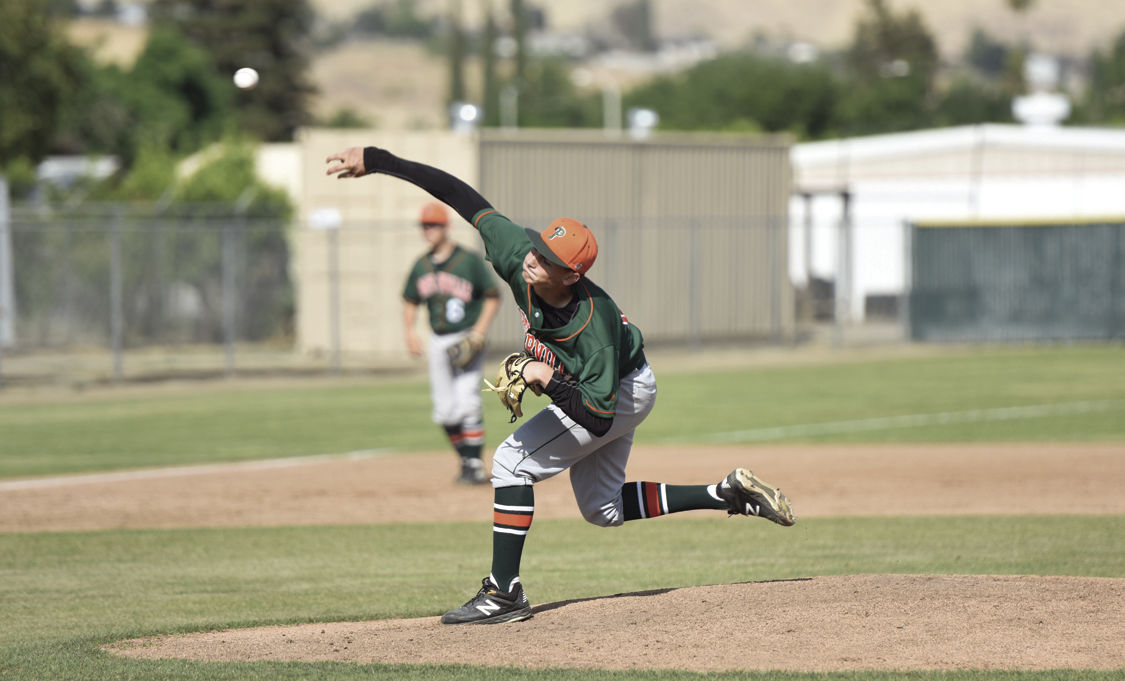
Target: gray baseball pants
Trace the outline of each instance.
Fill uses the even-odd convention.
[[[508,437],[497,449],[493,458],[492,483],[495,488],[532,484],[549,478],[569,468],[572,488],[583,517],[589,522],[601,526],[617,526],[624,522],[621,493],[635,430],[654,408],[657,391],[655,377],[648,364],[621,379],[619,384],[617,406],[612,427],[604,436],[596,437],[565,414],[554,403],[544,408]]]

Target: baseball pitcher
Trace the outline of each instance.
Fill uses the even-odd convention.
[[[450,207],[480,231],[492,268],[510,288],[524,323],[523,352],[511,355],[501,364],[495,384],[487,384],[511,412],[513,420],[522,416],[521,399],[526,390],[548,395],[552,403],[524,423],[497,448],[493,457],[494,518],[491,572],[473,598],[441,617],[444,624],[514,622],[532,617],[532,610],[521,581],[520,561],[534,512],[534,484],[568,470],[577,503],[587,522],[606,527],[680,511],[710,509],[763,518],[787,527],[796,522],[789,501],[781,492],[742,467],[711,485],[673,485],[659,482],[627,481],[625,471],[635,431],[655,406],[656,380],[644,354],[642,335],[605,291],[587,277],[599,251],[594,235],[582,222],[561,217],[542,230],[524,229],[499,213],[469,185],[437,168],[402,159],[383,149],[354,147],[328,157],[327,174],[351,179],[378,172],[414,183]]]

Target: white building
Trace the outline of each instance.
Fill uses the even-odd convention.
[[[899,295],[904,292],[906,255],[903,224],[908,221],[996,221],[1125,217],[1125,129],[1108,129],[990,124],[798,144],[792,150],[795,193],[790,206],[790,271],[794,285],[805,287],[810,270],[815,278],[836,281],[839,289],[837,315],[846,321],[861,321],[868,296]],[[846,192],[851,228],[851,249],[840,249]],[[811,244],[806,238],[811,220]]]

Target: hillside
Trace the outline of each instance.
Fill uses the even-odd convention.
[[[945,55],[961,55],[975,25],[997,37],[1009,41],[1029,40],[1037,49],[1062,55],[1085,56],[1091,47],[1103,45],[1125,29],[1125,3],[1118,0],[1037,0],[1023,17],[1009,10],[1007,0],[886,0],[895,10],[914,9],[921,13]],[[728,48],[742,44],[758,33],[787,37],[828,48],[837,47],[846,42],[867,0],[651,0],[659,36],[669,37],[693,33],[711,36]],[[557,2],[530,2],[545,9],[550,27],[562,31],[574,31],[606,21],[611,9],[627,0],[569,0]],[[369,6],[389,3],[397,0],[310,0],[317,11],[329,19],[344,19]],[[461,0],[466,24],[478,26],[485,0]],[[420,12],[433,13],[445,11],[450,0],[415,0]],[[507,0],[490,0],[498,15],[507,8]]]
[[[442,61],[416,44],[382,41],[368,44],[350,44],[316,56],[310,74],[320,93],[311,106],[316,115],[325,116],[348,107],[381,127],[422,128],[443,125],[443,104],[448,74]],[[1025,15],[1015,15],[1008,7],[1007,0],[945,0],[939,3],[920,0],[887,0],[895,9],[918,9],[947,58],[952,59],[962,54],[975,26],[997,38],[1013,42],[1028,42],[1040,51],[1082,58],[1094,47],[1104,47],[1125,29],[1125,3],[1118,0],[1038,0]],[[847,44],[865,0],[652,0],[657,34],[666,38],[689,35],[707,35],[728,49],[744,45],[757,34],[811,43],[828,50]],[[97,55],[110,62],[127,63],[143,45],[144,30],[85,20],[74,25],[70,34],[83,45],[97,46]],[[607,22],[611,8],[625,1],[583,0],[549,3],[541,1],[536,4],[545,8],[550,29],[562,32],[580,32]],[[309,0],[318,13],[327,21],[345,21],[366,7],[398,0]],[[485,0],[462,0],[465,24],[478,27]],[[450,0],[415,0],[420,13],[429,14],[445,11]],[[468,77],[470,92],[480,84],[472,63]],[[499,16],[507,9],[507,1],[491,0]]]

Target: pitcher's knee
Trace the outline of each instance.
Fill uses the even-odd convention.
[[[586,521],[597,526],[604,527],[614,527],[622,525],[624,521],[623,513],[620,503],[610,503],[600,506],[581,510]]]
[[[519,450],[506,446],[507,440],[494,452],[491,472],[492,476],[492,483],[494,487],[504,487],[533,484],[536,480],[520,465],[526,458]]]
[[[506,487],[531,484],[535,481],[530,480],[516,471],[511,470],[503,465],[500,461],[494,458],[491,473],[491,480],[494,487]]]

